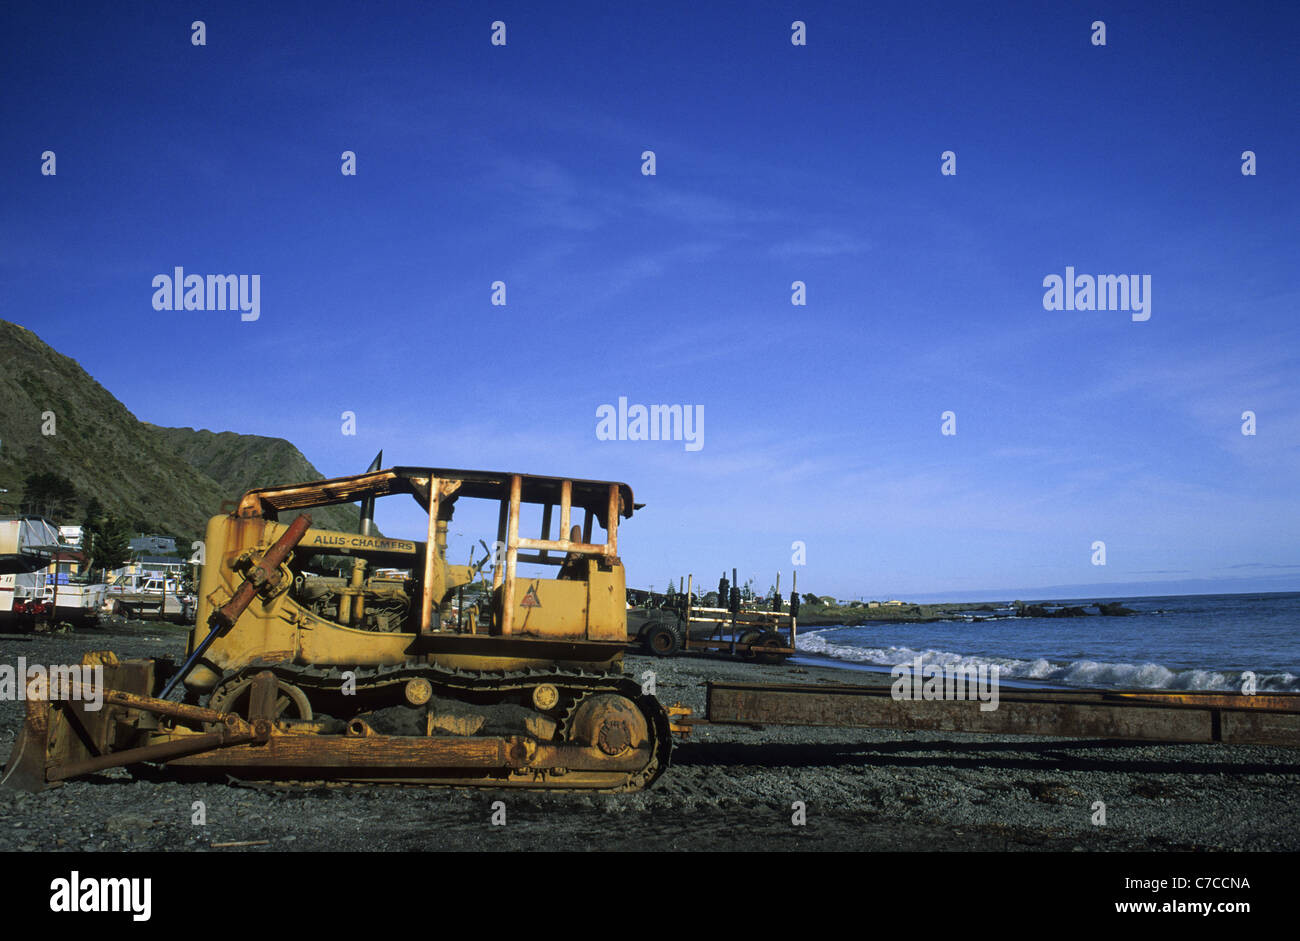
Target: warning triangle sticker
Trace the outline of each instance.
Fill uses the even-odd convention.
[[[536,592],[536,586],[530,586],[524,597],[519,604],[523,607],[530,608],[542,607]]]

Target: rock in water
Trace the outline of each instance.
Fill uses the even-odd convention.
[[[1120,603],[1117,602],[1113,603],[1096,603],[1099,613],[1104,616],[1127,616],[1136,614],[1137,612],[1131,609],[1125,607]]]

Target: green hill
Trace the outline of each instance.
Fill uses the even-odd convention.
[[[318,480],[324,477],[292,443],[284,439],[186,428],[167,428],[142,422],[169,451],[218,484],[232,499],[253,488]],[[360,512],[352,505],[313,509],[312,514],[316,527],[356,532]]]
[[[92,497],[137,530],[198,539],[209,517],[220,512],[222,502],[234,500],[249,488],[318,480],[324,477],[288,440],[184,428],[164,428],[140,421],[72,359],[56,352],[26,328],[0,320],[0,490],[0,512],[13,512],[21,505],[23,482],[32,473],[53,472],[71,481],[83,506]],[[317,526],[355,532],[360,514],[355,506],[338,506],[313,512]],[[54,412],[54,435],[42,434],[45,413]],[[78,524],[80,518],[56,522]]]

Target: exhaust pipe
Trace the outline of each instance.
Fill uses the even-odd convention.
[[[339,619],[345,624],[360,624],[365,616],[363,588],[366,561],[359,558],[354,561],[350,584],[352,592],[351,616]],[[364,536],[369,536],[373,529],[375,505],[374,495],[368,495],[362,500],[359,533]],[[381,448],[367,469],[367,474],[381,470],[383,453]]]
[[[375,503],[374,495],[368,495],[363,499],[361,507],[360,535],[371,535],[373,526]],[[383,453],[382,448],[372,461],[366,472],[370,473],[379,471],[382,466]]]

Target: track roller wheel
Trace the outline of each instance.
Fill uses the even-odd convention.
[[[612,693],[601,693],[584,699],[577,707],[570,722],[570,736],[574,742],[598,749],[605,754],[614,758],[630,749],[644,746],[651,738],[647,719],[638,706],[626,697]]]
[[[248,719],[253,677],[245,674],[235,676],[221,682],[213,692],[208,703],[208,708],[223,712],[232,713]],[[282,679],[277,679],[278,693],[272,715],[273,719],[292,719],[309,720],[313,718],[313,711],[306,694],[298,687]]]

